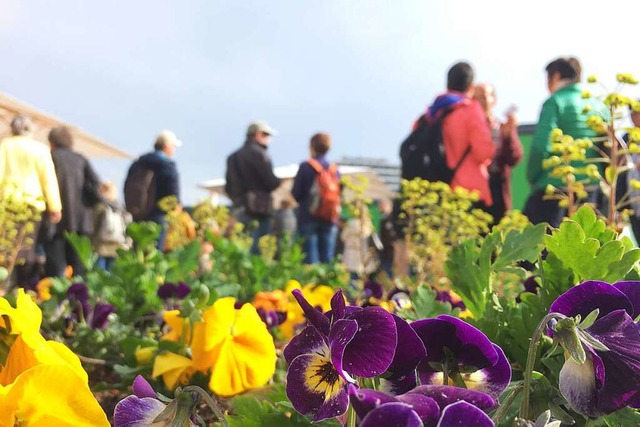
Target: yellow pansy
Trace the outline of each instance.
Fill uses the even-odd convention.
[[[33,367],[20,374],[13,383],[6,387],[0,386],[0,426],[11,426],[18,425],[28,427],[70,426],[110,426],[105,414],[93,395],[86,382],[82,379],[67,365],[50,365],[42,364]]]
[[[167,333],[162,336],[162,339],[176,342],[180,341],[180,340],[184,332],[186,334],[184,342],[189,343],[191,339],[191,331],[189,327],[185,327],[185,321],[188,325],[188,320],[180,316],[180,310],[171,310],[163,312],[163,319],[170,329]]]
[[[172,352],[166,352],[159,355],[155,358],[152,375],[155,378],[162,375],[166,387],[170,390],[172,390],[177,386],[178,382],[185,385],[193,372],[192,360],[188,358]]]
[[[37,297],[39,301],[48,301],[51,297],[50,289],[53,284],[53,279],[48,277],[40,280],[36,286]]]
[[[295,327],[303,323],[305,318],[302,310],[293,297],[291,292],[295,289],[300,289],[304,297],[312,306],[321,308],[323,312],[331,310],[330,302],[334,292],[333,288],[325,285],[318,285],[308,284],[302,287],[298,281],[291,280],[286,284],[285,293],[289,299],[287,306],[287,319],[279,327],[285,338],[290,339],[295,335]]]
[[[273,339],[254,307],[246,303],[239,309],[235,309],[235,298],[227,297],[218,300],[203,313],[204,323],[195,326],[192,347],[193,364],[201,369],[208,366],[212,369],[209,387],[215,393],[221,396],[231,396],[256,387],[266,384],[275,372],[276,354]]]

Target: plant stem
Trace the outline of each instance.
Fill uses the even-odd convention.
[[[512,403],[518,395],[523,389],[523,383],[520,383],[514,387],[503,401],[501,402],[499,407],[494,414],[492,418],[493,422],[497,425],[508,412]]]
[[[356,427],[357,417],[354,408],[350,404],[348,411],[348,415],[347,420],[346,427]]]
[[[524,375],[523,388],[523,394],[519,413],[520,419],[529,420],[529,403],[532,379],[532,375],[536,359],[537,351],[542,335],[547,327],[547,324],[553,319],[563,318],[564,316],[558,313],[549,313],[542,319],[536,328],[530,343]]]
[[[226,427],[230,427],[230,426],[225,417],[223,411],[218,402],[214,400],[212,396],[208,394],[205,390],[197,386],[190,385],[184,388],[181,392],[196,392],[207,404],[211,409],[222,425]]]

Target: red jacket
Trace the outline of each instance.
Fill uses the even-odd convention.
[[[447,154],[447,162],[449,167],[454,168],[460,160],[466,149],[470,146],[471,150],[455,173],[451,184],[452,188],[462,187],[468,190],[477,190],[480,194],[480,199],[488,206],[492,205],[492,199],[489,184],[488,166],[492,161],[495,149],[490,130],[486,121],[486,117],[480,105],[477,101],[467,98],[458,105],[454,109],[444,120],[442,127],[443,140]]]

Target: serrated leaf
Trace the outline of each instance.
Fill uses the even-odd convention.
[[[520,261],[526,260],[532,262],[536,260],[541,250],[546,229],[546,224],[539,224],[534,226],[530,225],[521,230],[511,230],[506,236],[501,250],[493,263],[492,268],[496,271],[503,269]]]
[[[452,289],[461,296],[466,307],[473,313],[476,318],[481,318],[485,309],[487,300],[487,296],[489,289],[490,275],[490,271],[483,271],[479,265],[479,250],[473,241],[468,240],[453,248],[445,268],[448,277],[452,283]]]
[[[603,280],[609,283],[613,283],[625,279],[627,275],[640,260],[640,249],[636,248],[625,253],[620,260],[612,263],[608,268],[608,273]]]

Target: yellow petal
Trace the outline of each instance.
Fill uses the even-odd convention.
[[[179,341],[183,333],[186,332],[185,342],[189,342],[191,337],[189,331],[184,331],[185,327],[185,319],[180,316],[180,310],[171,310],[163,312],[163,318],[167,325],[170,327],[170,331],[163,335],[162,339],[176,342]]]
[[[204,345],[204,349],[208,351],[219,345],[231,332],[236,317],[235,300],[233,297],[226,297],[218,300],[209,308],[203,313],[203,317],[206,328],[206,333]],[[252,307],[247,304],[245,306]]]
[[[168,389],[173,390],[183,374],[187,374],[192,364],[192,360],[188,358],[172,352],[166,352],[157,356],[154,363],[152,375],[155,378],[159,376],[162,376],[166,386]]]
[[[21,425],[27,427],[74,426],[110,426],[107,418],[87,385],[66,365],[39,365],[29,369],[18,376],[12,385],[3,389],[0,393],[0,425],[5,426]]]
[[[38,333],[42,319],[42,314],[40,309],[34,301],[32,297],[24,292],[24,289],[19,288],[16,303],[16,308],[13,308],[6,299],[0,297],[0,316],[5,315],[9,316],[11,320],[11,332],[15,334],[20,334],[28,332]]]

